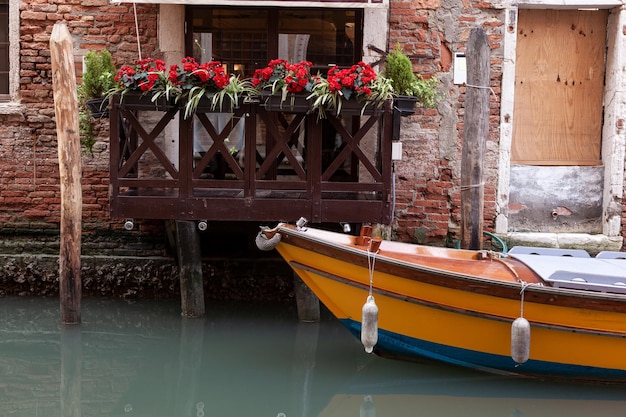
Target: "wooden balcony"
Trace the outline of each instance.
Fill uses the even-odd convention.
[[[300,99],[275,104],[270,98],[264,97],[255,102],[247,102],[229,112],[216,113],[201,105],[193,116],[185,120],[183,109],[167,102],[152,103],[148,97],[126,95],[112,98],[110,117],[110,200],[111,214],[113,218],[246,221],[293,221],[303,216],[313,223],[332,222],[389,222],[391,212],[392,166],[391,160],[393,112],[391,101],[379,107],[369,105],[361,115],[362,106],[358,103],[344,105],[339,116],[328,112],[323,120],[309,110],[308,105]],[[173,144],[174,151],[167,150],[166,143]]]

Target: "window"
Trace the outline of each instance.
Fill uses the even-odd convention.
[[[317,69],[322,70],[332,64],[343,66],[349,66],[361,59],[362,29],[363,11],[359,9],[312,9],[294,8],[188,7],[187,12],[187,25],[193,28],[187,39],[187,53],[202,61],[213,59],[221,61],[230,72],[245,76],[251,76],[255,69],[266,66],[269,60],[276,58],[286,59],[292,62],[311,61]]]
[[[9,100],[9,23],[9,0],[0,0],[0,100],[4,101]]]
[[[193,28],[186,35],[186,53],[200,62],[219,60],[228,72],[244,77],[251,77],[256,69],[265,67],[271,59],[283,59],[296,63],[305,60],[313,63],[312,73],[325,74],[329,66],[335,65],[348,67],[361,60],[363,37],[363,9],[332,9],[236,7],[221,7],[191,6],[186,9],[187,28]],[[228,139],[234,151],[240,151],[244,145],[244,123],[223,114],[211,114],[210,119],[216,128],[223,129],[226,123],[234,123]],[[209,150],[213,143],[197,119],[194,123],[194,149],[198,156]],[[328,121],[323,121],[324,139],[323,147],[329,155],[342,146],[335,130]],[[298,143],[293,152],[300,152],[304,147],[304,130],[300,130]],[[262,131],[265,127],[261,121],[256,127]],[[346,121],[350,127],[353,121]]]

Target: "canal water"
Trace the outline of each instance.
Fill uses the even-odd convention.
[[[531,417],[622,416],[626,415],[626,387],[523,379],[490,375],[435,363],[403,363],[366,354],[359,342],[326,313],[320,323],[298,323],[296,310],[288,306],[225,304],[208,306],[206,319],[182,319],[179,303],[172,301],[136,301],[83,299],[81,326],[60,326],[58,299],[0,298],[0,416],[47,417],[110,416],[193,417],[398,417],[421,416]]]

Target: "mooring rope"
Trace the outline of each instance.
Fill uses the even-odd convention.
[[[464,85],[467,87],[475,88],[480,89],[486,89],[490,90],[491,94],[495,97],[496,101],[498,101],[498,98],[496,94],[494,89],[490,86],[481,86],[469,84],[465,83]]]
[[[138,57],[141,62],[142,59],[141,45],[140,42],[139,31],[138,20],[137,16],[136,3],[133,2],[133,6],[135,25],[137,42],[138,50]]]

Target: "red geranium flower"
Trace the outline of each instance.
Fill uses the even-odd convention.
[[[341,69],[336,66],[329,69],[327,76],[330,92],[334,93],[338,93],[348,99],[354,94],[363,94],[369,97],[372,93],[372,85],[376,79],[377,75],[370,65],[361,61],[349,68]]]
[[[312,66],[312,62],[304,61],[295,64],[291,64],[286,60],[280,59],[270,60],[267,67],[255,70],[252,81],[252,85],[259,89],[269,89],[274,93],[280,90],[284,90],[290,93],[300,93],[306,91],[312,91],[314,80],[310,72]]]

